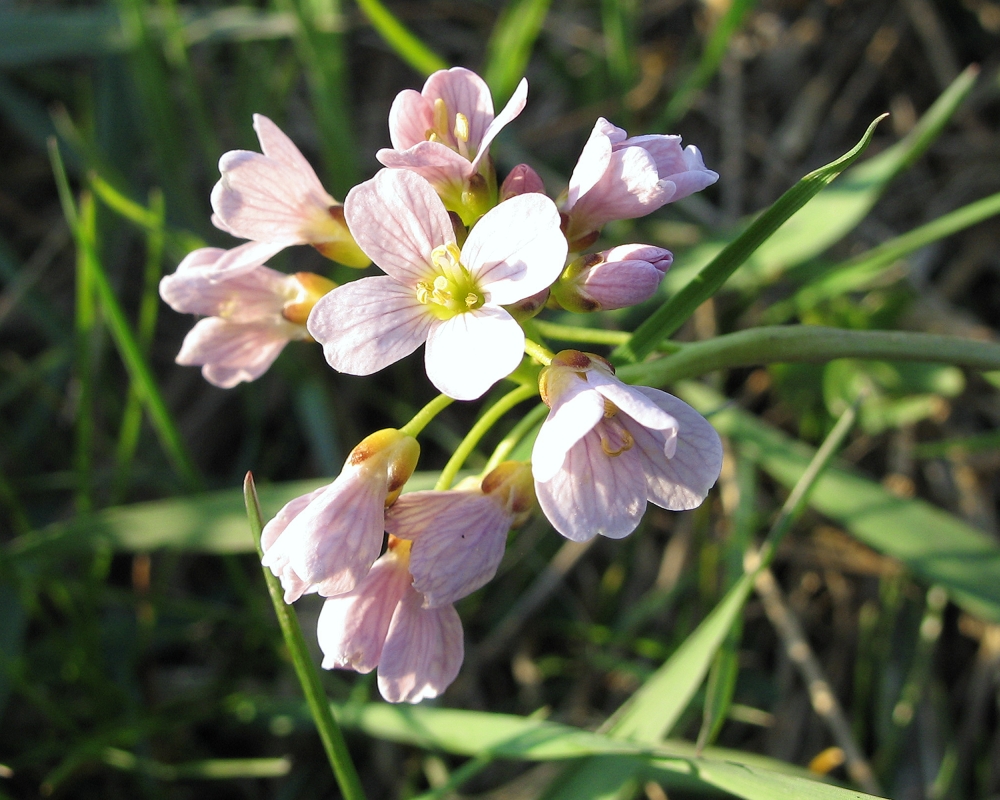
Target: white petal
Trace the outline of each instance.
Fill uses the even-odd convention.
[[[231,388],[241,382],[255,380],[267,370],[293,335],[295,326],[286,322],[276,325],[268,323],[235,323],[216,317],[210,317],[199,321],[186,336],[176,360],[178,364],[189,366],[199,365],[206,380],[221,388]]]
[[[372,374],[410,354],[426,340],[429,330],[436,320],[416,298],[413,290],[403,286],[390,277],[380,276],[361,279],[338,287],[321,298],[314,307],[306,323],[311,336],[324,345],[324,355],[334,369],[353,375]]]
[[[535,488],[540,507],[557,531],[573,541],[585,541],[598,534],[611,538],[622,538],[632,532],[638,525],[645,510],[647,489],[640,459],[635,454],[634,448],[616,457],[609,457],[602,448],[599,432],[591,431],[569,451],[562,469],[548,482],[535,481]]]
[[[645,387],[636,387],[678,421],[678,430],[672,458],[664,454],[664,447],[671,445],[660,431],[629,428],[635,439],[635,450],[643,460],[643,468],[646,474],[649,500],[659,506],[676,511],[694,508],[701,504],[720,475],[723,453],[720,438],[710,423],[688,404],[662,391]]]
[[[454,228],[442,202],[428,182],[419,176],[406,170],[385,169],[379,171],[374,178],[353,188],[345,200],[344,213],[349,227],[358,245],[382,270],[402,284],[413,287],[431,271],[431,251],[440,245],[455,241]]]
[[[473,400],[479,398],[495,383],[515,370],[521,362],[524,345],[524,335],[519,325],[504,309],[485,306],[477,310],[459,314],[432,327],[428,335],[425,359],[428,378],[443,393],[457,400]]]
[[[674,429],[678,426],[676,420],[643,392],[642,388],[629,386],[614,377],[608,376],[597,370],[591,370],[586,374],[587,382],[603,396],[643,426],[659,430]]]
[[[511,198],[488,212],[473,228],[462,250],[462,261],[484,291],[489,292],[489,303],[499,305],[513,303],[547,288],[557,279],[565,264],[568,244],[560,229],[560,217],[555,205],[549,198],[536,192]]]
[[[603,417],[605,409],[604,399],[583,380],[575,380],[567,383],[567,387],[556,399],[536,438],[532,451],[532,472],[535,480],[543,482],[551,480],[563,465],[567,454]]]
[[[260,114],[253,114],[253,126],[256,132],[264,155],[282,164],[297,173],[302,181],[311,184],[311,190],[318,196],[327,194],[311,165],[291,139],[273,122],[268,118]]]
[[[478,170],[480,162],[486,155],[493,140],[499,132],[522,112],[526,104],[528,88],[526,79],[522,78],[513,94],[503,110],[490,123],[483,134],[481,140],[476,138],[476,130],[470,133],[469,142],[478,148],[472,163],[473,171]]]
[[[290,245],[299,243],[298,239],[293,239],[276,241],[252,241],[228,250],[214,263],[213,271],[217,279],[224,279],[253,269],[261,265],[273,256]]]

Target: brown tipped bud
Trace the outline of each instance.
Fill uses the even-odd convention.
[[[519,323],[532,318],[538,314],[545,307],[550,295],[550,291],[548,287],[540,292],[523,299],[516,303],[504,306],[504,307]]]
[[[632,244],[620,246],[600,253],[581,256],[570,263],[552,288],[552,294],[562,308],[579,313],[600,310],[609,310],[623,308],[643,302],[654,296],[664,275],[671,265],[673,257],[669,251],[654,246]]]
[[[284,305],[281,315],[290,322],[301,325],[305,325],[310,312],[319,299],[338,285],[332,281],[315,273],[302,272],[291,275],[291,280],[297,291],[295,296]]]
[[[528,193],[545,193],[544,183],[540,177],[529,165],[521,163],[514,167],[503,182],[500,191],[500,203],[515,196]]]
[[[517,527],[526,521],[536,505],[536,500],[530,462],[507,461],[502,463],[484,477],[481,486],[483,494],[493,496],[501,500],[513,517],[512,527]]]
[[[349,267],[364,268],[371,264],[371,260],[360,248],[355,241],[347,225],[342,204],[330,205],[328,212],[328,218],[317,224],[309,232],[308,242],[325,257]]]
[[[387,477],[387,506],[396,500],[415,469],[419,458],[420,448],[416,439],[396,429],[383,429],[368,436],[352,450],[347,462],[350,466],[360,466],[364,469],[376,472],[385,469]]]

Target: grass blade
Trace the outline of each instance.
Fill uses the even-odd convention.
[[[542,29],[551,4],[551,0],[511,0],[495,25],[487,45],[486,62],[483,71],[483,77],[491,90],[495,103],[498,108],[511,96],[525,71],[534,45]]]
[[[378,0],[357,0],[357,5],[376,31],[396,54],[402,60],[422,75],[428,76],[435,71],[449,68],[447,62],[434,52],[409,30]]]

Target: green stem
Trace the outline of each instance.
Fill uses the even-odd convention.
[[[838,358],[859,358],[944,363],[984,370],[1000,370],[1000,345],[960,337],[895,331],[857,331],[825,327],[800,325],[762,327],[717,337],[709,340],[685,345],[682,350],[664,359],[619,367],[617,374],[625,382],[659,386],[721,369],[775,363],[804,362],[824,362]]]
[[[320,675],[309,653],[294,609],[283,601],[283,592],[280,582],[267,567],[263,571],[268,589],[282,632],[309,707],[336,779],[345,800],[364,800],[365,796],[359,777],[352,762],[343,736],[331,710],[330,704],[322,687]],[[259,557],[264,557],[260,542],[263,525],[261,513],[252,474],[248,472],[244,484],[244,496],[249,522]]]
[[[500,443],[488,461],[482,472],[484,476],[506,459],[524,437],[547,413],[548,407],[543,403],[535,407],[521,420],[516,425]]]
[[[415,437],[445,408],[453,402],[453,399],[441,393],[419,410],[410,421],[400,428],[401,432],[407,435]]]
[[[558,324],[536,319],[532,321],[540,334],[557,341],[566,342],[597,344],[611,346],[618,346],[627,343],[633,334],[628,332]],[[683,344],[678,342],[666,341],[660,344],[657,349],[661,351],[673,353],[683,348]]]
[[[540,363],[546,366],[550,364],[554,355],[549,349],[538,343],[530,339],[526,338],[524,348],[525,353]]]
[[[447,490],[452,484],[457,474],[481,439],[503,415],[516,405],[538,394],[538,385],[524,385],[516,388],[501,398],[490,408],[483,415],[473,426],[447,463],[436,485],[435,490]]]

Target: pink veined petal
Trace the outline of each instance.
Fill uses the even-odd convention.
[[[385,272],[400,283],[412,288],[431,272],[431,251],[440,245],[455,242],[454,228],[442,202],[428,182],[412,172],[393,169],[382,169],[370,180],[353,188],[345,200],[344,212],[349,227],[361,249]]]
[[[663,177],[668,177],[677,173],[687,171],[688,167],[681,144],[681,137],[677,135],[650,134],[630,137],[614,146],[615,150],[635,146],[646,150],[653,158],[659,174]]]
[[[328,487],[323,486],[307,494],[294,499],[285,505],[274,518],[267,523],[262,531],[261,546],[265,553],[272,546],[288,525],[307,505]],[[272,569],[279,578],[284,590],[284,601],[289,604],[297,600],[310,589],[309,584],[297,575],[285,559],[280,563],[275,564]]]
[[[188,253],[177,266],[177,271],[187,270],[193,268],[202,268],[209,267],[215,264],[227,251],[221,248],[209,247],[205,247],[196,249]]]
[[[621,538],[628,535],[638,526],[646,507],[647,487],[640,460],[632,449],[616,457],[609,457],[602,448],[599,430],[590,432],[569,451],[563,466],[550,481],[535,481],[535,489],[540,507],[555,529],[573,541],[585,541],[598,534],[611,538]]]
[[[176,358],[176,363],[187,366],[203,366],[202,373],[206,380],[221,388],[231,388],[241,382],[255,380],[267,370],[290,339],[295,337],[295,327],[289,322],[279,326],[269,322],[255,323],[235,323],[216,317],[199,320],[185,338],[181,350]]]
[[[290,138],[270,119],[260,114],[253,114],[253,125],[264,155],[278,162],[296,173],[303,184],[308,183],[313,194],[320,197],[327,194],[313,168]]]
[[[232,322],[253,322],[268,318],[279,320],[286,300],[294,293],[286,288],[289,276],[262,266],[243,271],[220,280],[212,267],[184,266],[183,262],[176,273],[162,277],[159,288],[161,298],[176,311],[207,316],[221,316]]]
[[[434,187],[440,189],[460,190],[474,171],[471,162],[455,151],[438,142],[424,141],[417,144],[405,151],[382,149],[376,153],[377,160],[384,166],[392,169],[407,170],[417,174]]]
[[[219,160],[222,177],[213,189],[211,199],[213,210],[234,235],[258,241],[283,241],[286,245],[308,241],[303,231],[319,216],[328,214],[328,210],[335,202],[331,196],[313,183],[313,179],[261,154],[248,151],[229,151]]]
[[[410,354],[425,341],[436,319],[416,298],[413,290],[399,284],[392,277],[380,276],[360,279],[336,288],[318,301],[309,316],[307,325],[310,335],[324,346],[324,354],[329,364],[339,371],[355,375],[372,374]]]
[[[473,171],[477,171],[482,160],[486,155],[493,140],[499,132],[522,112],[526,105],[528,86],[526,79],[522,78],[513,94],[501,113],[492,120],[480,138],[470,135],[469,141],[476,146],[476,154],[472,162]]]
[[[484,585],[494,576],[503,556],[512,519],[498,501],[478,493],[457,491],[439,492],[426,491],[404,494],[387,513],[386,530],[398,537],[413,540],[409,567],[415,589],[424,595],[426,607],[436,607],[453,603]]]
[[[489,304],[506,305],[530,296],[548,287],[557,279],[565,264],[567,249],[566,239],[560,229],[560,217],[555,204],[544,195],[532,193],[516,196],[490,210],[473,228],[462,249],[462,261],[482,289],[489,293]]]
[[[378,665],[393,615],[401,598],[409,589],[410,578],[405,563],[390,551],[375,562],[368,574],[351,592],[327,599],[320,613],[317,629],[317,637],[324,656],[322,663],[323,669],[349,668],[361,673],[368,673]]]
[[[393,616],[381,655],[378,672],[378,684],[381,695],[389,702],[405,702],[414,703],[440,695],[450,685],[457,675],[464,657],[464,638],[460,618],[452,605],[435,608],[422,608],[422,596],[412,589],[405,593]]]
[[[460,67],[455,67],[448,70],[439,70],[427,78],[421,93],[431,108],[436,98],[441,98],[445,103],[448,114],[448,124],[453,127],[456,113],[465,114],[469,124],[468,146],[473,150],[478,146],[494,117],[493,101],[489,88],[483,79],[473,71]]]
[[[607,170],[612,152],[612,144],[609,138],[607,129],[614,127],[603,118],[599,118],[595,124],[594,128],[578,159],[568,185],[567,197],[562,209],[567,212],[571,211],[579,200],[583,196],[595,186]]]
[[[555,401],[540,429],[532,450],[532,472],[536,481],[543,482],[550,481],[563,466],[568,452],[603,419],[605,408],[604,399],[583,380],[573,380]]]
[[[223,279],[259,267],[270,258],[288,246],[298,242],[278,241],[251,241],[244,244],[228,250],[214,263],[213,270],[216,279]]]
[[[588,384],[641,425],[652,429],[675,429],[678,425],[674,418],[644,394],[639,387],[628,386],[616,378],[605,375],[597,370],[590,370],[585,374]]]
[[[668,458],[664,453],[665,444],[663,432],[628,427],[635,439],[635,450],[642,460],[647,482],[649,500],[660,507],[675,511],[690,509],[699,506],[717,480],[722,466],[723,453],[720,438],[712,425],[688,404],[664,392],[646,387],[636,387],[678,420],[678,430],[672,456]]]
[[[515,370],[521,362],[524,345],[524,333],[513,318],[502,308],[487,305],[476,310],[458,314],[450,319],[437,324],[429,330],[425,355],[426,371],[429,379],[441,392],[457,400],[473,400],[479,398],[495,383]]]
[[[389,119],[390,140],[395,150],[403,151],[426,139],[427,132],[433,128],[433,112],[431,104],[418,92],[412,89],[406,89],[397,94],[390,108]]]
[[[261,564],[271,567],[285,559],[297,575],[326,597],[351,591],[367,573],[378,556],[383,540],[384,503],[387,491],[387,476],[347,467],[329,487],[309,504],[288,526],[264,557]]]
[[[659,179],[653,159],[644,149],[632,147],[612,153],[605,173],[592,189],[580,197],[572,211],[574,231],[594,230],[611,220],[630,219],[648,214],[656,210],[674,198],[676,187],[671,181]]]

